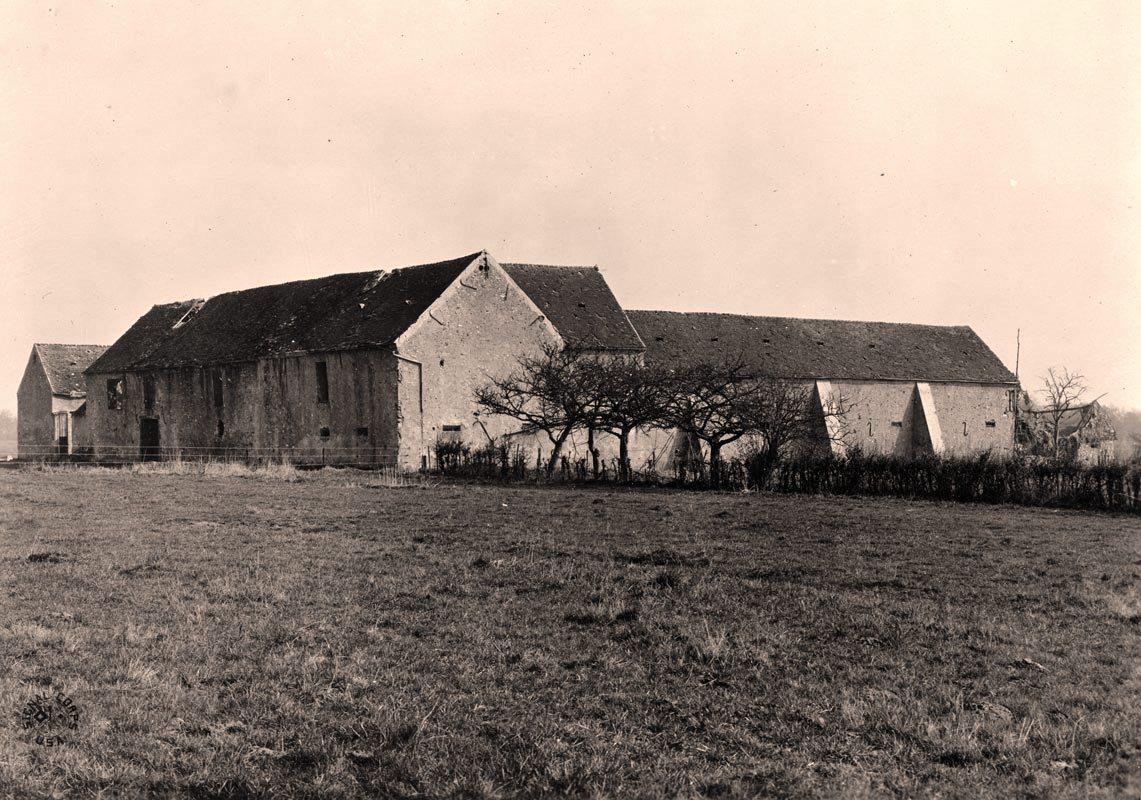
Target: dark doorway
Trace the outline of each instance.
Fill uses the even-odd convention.
[[[161,459],[159,420],[155,418],[140,417],[140,458],[144,461],[157,461]]]

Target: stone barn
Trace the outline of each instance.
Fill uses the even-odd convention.
[[[825,426],[823,403],[840,398],[852,408],[842,419],[842,441],[832,441],[834,451],[856,446],[865,451],[907,457],[924,453],[965,455],[987,451],[1005,455],[1012,451],[1018,381],[970,327],[749,316],[728,314],[631,311],[627,315],[645,343],[646,362],[674,369],[703,361],[726,362],[742,359],[756,375],[790,380],[811,387]],[[672,432],[646,431],[636,442],[638,460],[667,467],[690,446]]]
[[[516,368],[519,355],[537,353],[546,342],[590,353],[633,355],[670,368],[743,357],[762,375],[804,382],[820,402],[839,396],[854,408],[843,421],[845,446],[891,454],[1009,452],[1012,446],[1017,380],[970,328],[654,311],[623,311],[597,268],[499,263],[485,251],[449,261],[394,270],[335,275],[154,306],[87,369],[88,420],[97,454],[106,459],[213,456],[326,463],[355,462],[414,469],[430,464],[438,441],[460,441],[475,448],[506,436],[529,451],[550,446],[542,437],[523,436],[518,421],[477,414],[475,388]],[[643,430],[631,442],[634,468],[667,468],[685,448],[673,431]],[[563,453],[573,461],[589,457],[585,434],[572,437]],[[604,460],[616,459],[616,440],[601,434],[595,444]]]
[[[37,458],[82,453],[90,448],[91,440],[86,414],[86,383],[82,372],[106,350],[106,346],[75,344],[34,344],[17,392],[17,447],[20,458]]]
[[[97,457],[113,459],[209,456],[278,459],[317,463],[356,462],[415,469],[429,463],[437,441],[462,441],[477,447],[518,428],[511,420],[476,416],[473,393],[489,376],[512,370],[520,353],[537,353],[545,342],[592,352],[641,352],[642,344],[597,268],[501,264],[485,251],[449,261],[394,270],[344,274],[226,293],[207,300],[190,300],[154,306],[87,369],[90,418]]]

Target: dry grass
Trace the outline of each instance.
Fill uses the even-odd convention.
[[[1138,792],[1138,520],[1021,508],[802,497],[439,485],[338,471],[260,473],[145,469],[0,471],[0,561],[7,576],[0,619],[0,698],[0,794],[111,796],[504,796],[999,796],[1114,797]],[[35,745],[15,718],[32,695],[62,690],[81,708],[80,725],[59,748]]]

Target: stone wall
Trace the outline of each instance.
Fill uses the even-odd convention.
[[[432,304],[427,313],[398,339],[400,401],[400,466],[418,469],[424,456],[432,457],[437,440],[459,440],[476,449],[520,428],[519,421],[503,417],[476,416],[475,390],[493,377],[500,377],[515,371],[520,354],[537,355],[545,342],[558,342],[557,334],[531,301],[493,259],[487,257],[487,270],[474,263]],[[529,449],[534,446],[534,438],[529,436],[523,444]]]
[[[191,457],[285,458],[332,463],[351,461],[394,462],[396,444],[396,416],[395,365],[391,353],[379,350],[304,355],[213,367],[188,367],[133,373],[88,375],[87,418],[97,456],[135,458],[140,448],[140,419],[157,418],[164,455]],[[122,409],[110,409],[107,381],[123,380]],[[319,402],[316,363],[326,364],[328,402]],[[153,406],[145,405],[145,383],[154,381]]]
[[[52,414],[52,392],[43,368],[34,349],[25,369],[17,394],[17,443],[18,455],[22,457],[38,457],[52,452],[56,444]]]

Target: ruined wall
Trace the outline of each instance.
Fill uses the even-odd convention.
[[[88,375],[88,422],[97,456],[137,458],[140,447],[140,419],[157,418],[163,455],[190,457],[289,458],[330,463],[350,461],[392,462],[395,450],[395,377],[392,355],[380,350],[306,355],[215,367],[188,367],[140,373]],[[124,386],[120,409],[109,408],[107,380],[121,379]],[[327,402],[318,401],[316,362],[325,362],[329,388]],[[153,405],[146,406],[145,383],[153,379]]]
[[[399,463],[404,468],[419,468],[422,456],[433,453],[438,438],[458,438],[474,448],[520,428],[520,422],[505,417],[475,416],[474,391],[492,377],[508,374],[516,368],[518,355],[539,353],[543,343],[557,341],[557,336],[536,308],[495,261],[490,259],[486,272],[473,263],[397,342],[399,356],[419,362],[403,361],[399,364],[400,386],[399,405],[401,437]],[[444,426],[460,426],[458,431],[445,431]],[[530,447],[531,437],[524,444]]]
[[[52,414],[52,392],[39,357],[33,349],[25,369],[17,394],[17,448],[19,457],[30,457],[41,456],[52,452],[56,444]]]

